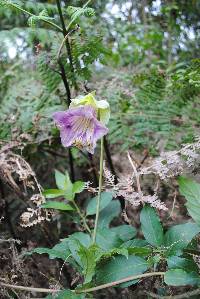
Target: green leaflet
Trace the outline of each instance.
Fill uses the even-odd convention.
[[[165,246],[169,247],[167,254],[170,255],[179,255],[182,253],[182,249],[186,248],[187,246],[196,235],[200,232],[200,228],[197,224],[189,222],[188,223],[177,225],[170,228],[169,229],[166,233],[164,237],[164,240]]]
[[[185,258],[177,256],[171,256],[167,258],[167,262],[169,270],[170,269],[176,269],[176,268],[184,270],[187,272],[191,272],[193,271],[198,272],[198,266],[197,266],[192,258],[193,257],[187,258]]]
[[[53,209],[65,211],[72,211],[75,209],[73,208],[68,204],[62,203],[64,202],[50,201],[45,202],[47,203],[42,204],[42,208],[51,209]]]
[[[144,247],[149,246],[147,241],[146,240],[138,239],[134,239],[127,241],[120,246],[122,247],[126,247],[124,248],[133,247]]]
[[[97,245],[105,251],[115,248],[119,247],[122,243],[122,241],[117,234],[109,229],[105,228],[103,229],[98,229],[97,233],[96,240]]]
[[[112,200],[107,207],[100,212],[99,219],[98,227],[101,228],[108,228],[110,224],[110,223],[114,218],[118,216],[121,210],[120,203],[118,200]]]
[[[72,256],[73,256],[72,253],[74,253],[75,254],[79,248],[79,246],[77,246],[77,241],[83,246],[89,247],[91,241],[90,236],[84,233],[80,232],[76,232],[68,237],[69,238],[62,239],[60,243],[56,244],[54,247],[50,248],[36,248],[26,254],[26,255],[30,255],[34,253],[43,254],[48,254],[50,259],[60,258],[65,261],[67,257]],[[71,241],[71,244],[69,241],[71,240],[75,240],[74,242],[75,244],[73,248],[72,243]],[[71,245],[69,248],[69,242]]]
[[[111,228],[111,231],[115,232],[119,237],[120,239],[124,241],[124,242],[129,240],[135,237],[135,236],[137,232],[135,228],[136,227],[134,227],[130,225],[122,225],[115,227]]]
[[[85,183],[81,181],[76,181],[73,185],[72,189],[73,193],[80,193],[84,190],[85,186]]]
[[[94,245],[93,245],[88,248],[81,246],[79,250],[78,251],[79,256],[82,264],[84,277],[85,278],[84,283],[89,283],[92,279],[95,273],[96,265],[97,250],[98,248]]]
[[[56,184],[58,188],[65,191],[65,198],[69,200],[72,200],[74,197],[73,189],[73,185],[70,179],[68,172],[66,170],[66,173],[64,174],[57,170],[55,170],[55,176]]]
[[[172,286],[177,286],[192,285],[196,285],[200,284],[200,277],[197,273],[193,272],[191,272],[189,273],[181,269],[172,269],[174,270],[170,270],[165,273],[164,278],[165,283]]]
[[[97,268],[97,274],[96,281],[97,279],[97,284],[101,284],[115,281],[132,275],[136,275],[141,274],[147,270],[148,266],[147,262],[142,258],[141,257],[133,256],[129,256],[128,259],[124,256],[117,256],[110,259],[100,264]],[[125,287],[129,285],[133,284],[137,282],[137,280],[133,280],[133,281],[123,284],[119,285],[122,287]]]
[[[69,175],[67,172],[64,174],[57,170],[55,170],[55,178],[58,189],[47,189],[43,191],[43,195],[47,198],[54,198],[62,196],[63,197],[69,201],[73,200],[75,196],[75,194],[79,193],[83,191],[85,187],[85,183],[81,181],[77,181],[74,183],[71,182]],[[51,208],[63,210],[70,210],[69,206],[69,204],[67,209],[66,205],[64,208],[64,203],[60,203],[60,201],[57,205],[57,202],[53,203],[54,202],[48,202],[43,205],[44,208]],[[73,208],[70,209],[73,210]]]
[[[70,290],[63,290],[65,291],[61,291],[54,295],[49,295],[46,297],[44,298],[47,299],[83,299],[85,298],[85,294],[76,294]]]
[[[56,189],[47,189],[43,191],[43,195],[47,198],[54,198],[62,196],[64,196],[65,192],[64,190]]]
[[[149,247],[149,244],[145,241],[147,240],[136,239],[132,239],[127,241],[120,246],[120,248],[125,248],[127,249],[129,254],[131,255],[132,254],[136,255],[145,256],[149,255],[152,251],[151,247]]]
[[[83,246],[88,247],[89,247],[91,243],[91,239],[89,235],[85,233],[81,232],[76,232],[68,237],[70,238],[68,239],[73,239],[71,238],[78,240]]]
[[[146,240],[152,245],[155,246],[159,246],[163,244],[163,229],[159,219],[155,211],[155,209],[147,205],[145,205],[141,212],[140,217],[142,231]]]
[[[88,247],[84,246],[79,240],[72,237],[68,242],[69,249],[71,253],[71,254],[77,263],[81,266],[83,275],[84,275],[84,284],[90,283],[92,279],[95,274],[96,268],[97,263],[98,263],[102,260],[108,259],[109,258],[115,255],[119,255],[120,254],[126,256],[127,259],[128,257],[128,250],[124,248],[106,248],[106,250],[101,248],[97,245],[92,245]],[[105,244],[104,247],[105,249]]]
[[[59,189],[64,190],[66,189],[68,184],[70,185],[71,183],[68,173],[66,173],[66,175],[57,170],[55,170],[55,178],[56,184]]]
[[[102,192],[101,195],[100,207],[100,211],[101,211],[108,206],[111,201],[113,196],[112,197],[112,193],[108,192]],[[89,202],[87,206],[87,207],[86,211],[88,216],[90,215],[94,215],[96,212],[96,208],[97,196],[93,198],[89,201]]]
[[[54,246],[55,247],[49,248],[44,248],[40,247],[36,248],[31,251],[27,253],[26,254],[26,255],[30,255],[34,253],[43,254],[48,254],[50,259],[60,258],[61,259],[65,261],[71,254],[70,250],[69,249],[67,239],[64,239],[59,243]]]
[[[180,193],[185,196],[187,201],[186,204],[186,205],[188,212],[195,222],[200,225],[200,184],[199,184],[195,182],[190,179],[184,177],[180,177],[178,180],[179,184]]]

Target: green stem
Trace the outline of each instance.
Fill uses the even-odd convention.
[[[32,12],[27,11],[19,6],[15,4],[11,3],[8,4],[15,9],[16,9],[30,16],[37,16],[31,13]],[[61,32],[63,32],[62,28],[56,24],[48,20],[42,19],[42,21],[52,26],[57,29]]]
[[[104,147],[103,136],[101,139],[101,144],[100,161],[100,166],[99,183],[99,187],[97,199],[96,212],[95,225],[93,235],[93,245],[96,241],[96,237],[98,224],[100,208],[101,193],[102,189],[103,170],[103,155]]]
[[[88,232],[90,235],[91,233],[91,231],[87,223],[85,218],[80,209],[76,203],[74,199],[72,202],[75,207],[77,212],[81,219],[85,228]]]

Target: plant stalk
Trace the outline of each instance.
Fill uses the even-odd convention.
[[[75,207],[77,212],[81,219],[85,228],[88,232],[90,235],[91,233],[91,231],[88,225],[84,216],[76,203],[74,199],[72,202]]]
[[[68,35],[69,24],[66,29],[63,15],[62,12],[61,3],[60,5],[60,0],[56,0],[57,8],[58,8],[58,12],[59,14],[62,27],[62,31],[64,38],[63,42],[61,43],[65,43],[68,56],[70,65],[70,69],[72,74],[73,82],[76,91],[77,89],[78,91],[78,86],[76,82],[74,69],[72,57],[71,49],[68,37],[69,33]]]
[[[137,279],[140,279],[148,277],[157,276],[162,276],[166,273],[164,272],[150,272],[152,273],[147,273],[136,275],[131,276],[112,282],[105,284],[100,285],[92,288],[75,290],[75,293],[87,293],[92,292],[103,289],[115,286],[120,284],[126,282]],[[27,291],[34,292],[52,293],[56,293],[62,290],[52,289],[38,288],[21,286],[9,284],[2,282],[0,282],[0,286],[10,288]]]
[[[58,59],[58,63],[60,67],[62,80],[66,90],[67,96],[67,101],[68,107],[69,107],[71,100],[71,93],[69,83],[67,79],[66,73],[64,67],[60,58]],[[61,23],[62,27],[61,31],[65,37],[66,33],[66,29],[63,16],[61,7],[60,2],[59,0],[56,0],[58,10]],[[71,179],[73,183],[75,180],[74,166],[72,153],[70,147],[69,149],[69,159],[70,169]]]
[[[101,140],[101,144],[100,157],[100,166],[99,183],[99,187],[97,199],[96,212],[95,224],[94,228],[93,237],[93,244],[95,244],[96,240],[97,229],[98,225],[99,215],[100,209],[101,193],[102,189],[103,173],[103,160],[104,144],[104,140],[102,136]]]
[[[166,273],[164,272],[150,272],[152,273],[147,273],[136,275],[130,276],[116,281],[104,284],[94,287],[86,289],[74,291],[77,293],[87,293],[96,291],[107,288],[115,286],[132,280],[145,278],[147,277],[158,276],[162,276]]]

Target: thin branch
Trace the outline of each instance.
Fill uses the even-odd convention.
[[[138,279],[149,277],[156,276],[162,276],[166,273],[164,272],[152,272],[150,273],[146,273],[138,275],[135,275],[124,278],[117,281],[112,282],[95,287],[82,290],[77,290],[76,293],[87,293],[92,292],[103,289],[115,286],[120,284],[123,283],[133,280]]]
[[[68,36],[65,41],[66,48],[69,59],[71,72],[73,76],[73,81],[75,89],[78,90],[78,88],[75,77],[74,70],[73,62],[72,57],[71,50],[68,38]],[[57,3],[58,12],[60,17],[62,28],[62,32],[65,40],[65,38],[68,33],[69,28],[69,24],[67,28],[66,28],[63,15],[62,12],[61,3],[60,5],[60,0],[56,0],[56,5]]]
[[[0,286],[13,289],[17,289],[19,290],[32,292],[47,293],[56,293],[60,291],[60,290],[53,289],[39,288],[29,287],[14,285],[1,282],[0,281]]]
[[[145,161],[149,156],[149,154],[148,150],[146,150],[144,156],[140,162],[138,168],[137,166],[137,170],[141,168],[141,167]]]
[[[145,273],[143,274],[130,276],[122,279],[95,287],[86,289],[80,289],[75,291],[73,290],[76,293],[87,293],[92,292],[103,289],[115,286],[122,283],[137,279],[140,279],[148,277],[157,276],[162,276],[166,273],[164,272],[152,272],[150,273]],[[56,293],[62,290],[39,288],[30,287],[20,286],[14,285],[1,282],[0,281],[0,286],[8,288],[18,289],[19,290],[32,292],[51,293]],[[174,298],[177,299],[182,299],[180,298]],[[165,299],[167,298],[161,297]]]
[[[66,90],[67,96],[67,102],[68,106],[70,105],[71,101],[71,94],[69,85],[66,75],[64,67],[60,59],[58,62],[58,63],[60,67],[62,80]]]
[[[70,34],[71,34],[79,29],[79,26],[77,26],[77,27],[68,32],[64,37],[64,38],[61,43],[61,44],[57,53],[57,60],[61,59],[60,58],[61,53],[62,49],[68,38]]]
[[[176,190],[175,190],[173,202],[172,209],[168,218],[172,218],[173,220],[173,215],[176,201],[177,195],[177,194]]]
[[[60,59],[58,59],[58,63],[60,67],[61,71],[61,75],[67,94],[67,98],[68,106],[70,105],[71,99],[71,93],[65,70],[63,65]],[[59,14],[62,27],[62,31],[64,38],[67,33],[64,21],[64,17],[63,16],[61,7],[60,2],[59,0],[56,0],[58,11]],[[69,159],[70,169],[71,179],[73,183],[75,179],[74,166],[72,153],[70,147],[69,149]],[[71,71],[73,75],[73,70],[71,67]],[[71,66],[71,61],[70,64]]]
[[[130,163],[133,169],[134,174],[136,178],[137,190],[139,194],[142,194],[141,188],[139,175],[135,166],[132,159],[131,158],[130,154],[129,153],[128,151],[127,154],[127,155]]]
[[[72,200],[73,205],[75,206],[76,210],[80,217],[83,223],[83,225],[90,235],[91,235],[91,231],[88,225],[87,224],[86,220],[84,216],[79,208],[80,207],[76,204],[75,200]]]

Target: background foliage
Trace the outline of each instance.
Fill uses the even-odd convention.
[[[3,276],[0,280],[14,284],[45,286],[49,288],[66,289],[57,293],[56,298],[128,298],[133,295],[137,298],[149,298],[167,296],[199,287],[199,212],[199,152],[191,145],[182,157],[186,164],[190,158],[195,165],[190,174],[197,177],[191,179],[181,176],[177,181],[176,176],[185,172],[176,168],[180,152],[169,152],[169,158],[162,157],[155,161],[160,169],[149,173],[139,172],[147,157],[147,164],[164,151],[179,150],[182,143],[192,144],[199,132],[200,122],[200,60],[199,56],[200,36],[200,2],[196,0],[160,0],[123,1],[119,0],[101,1],[66,1],[0,0],[0,203],[0,239]],[[59,133],[52,121],[52,112],[68,109],[69,99],[95,90],[97,99],[109,100],[111,111],[105,158],[111,171],[119,176],[118,180],[110,172],[105,180],[110,182],[102,194],[96,244],[92,244],[91,236],[96,210],[96,196],[87,192],[96,192],[98,172],[98,149],[93,157],[73,148],[69,154],[60,144]],[[138,180],[129,179],[130,165],[126,157],[127,149],[133,154],[141,180],[143,194],[138,187]],[[120,280],[130,276],[134,278],[116,284],[119,288],[111,288],[86,295],[86,289]],[[1,294],[6,298],[28,298],[23,292],[5,291]],[[60,47],[64,36],[58,2],[60,3],[65,27],[70,31],[62,49]],[[165,166],[167,170],[165,183],[159,179],[159,173]],[[149,280],[140,280],[141,275],[153,273]],[[22,212],[34,214],[25,214],[22,227],[19,223]],[[135,205],[130,201],[129,192],[139,204]],[[34,197],[42,185],[42,197]],[[169,210],[161,209],[160,198]],[[72,157],[74,162],[74,176],[71,165]],[[92,180],[92,185],[84,184]],[[49,299],[55,296],[47,295]]]

